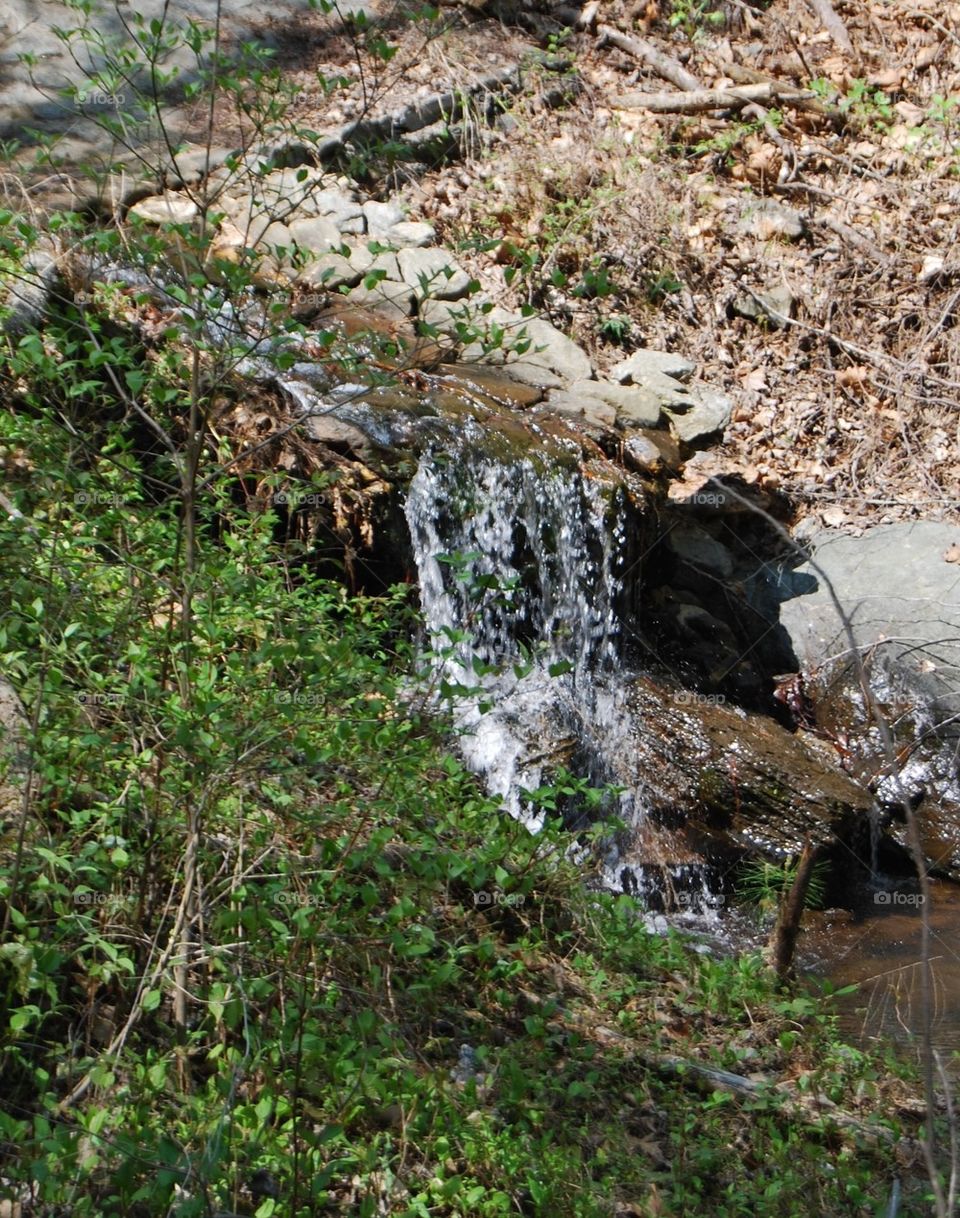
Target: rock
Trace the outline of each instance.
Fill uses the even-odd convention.
[[[479,393],[485,398],[512,409],[525,409],[542,401],[544,393],[536,387],[523,384],[508,374],[493,369],[488,366],[460,363],[455,365],[443,365],[436,371],[444,376],[445,382],[465,388],[472,394]]]
[[[876,526],[857,537],[825,531],[813,538],[810,548],[851,619],[856,645],[871,651],[873,658],[948,715],[960,711],[960,567],[943,558],[960,539],[958,527],[931,521]],[[848,650],[847,638],[821,575],[809,562],[783,574],[777,590],[783,602],[779,618],[804,669],[816,668],[831,657]]]
[[[676,437],[684,443],[693,444],[712,436],[726,427],[732,415],[733,403],[726,395],[702,383],[698,383],[690,387],[683,400],[663,405],[669,420],[671,429]]]
[[[516,314],[513,320],[514,333],[520,338],[524,330],[531,344],[528,349],[514,358],[526,365],[540,366],[559,376],[562,382],[568,383],[591,379],[593,371],[589,358],[580,346],[564,335],[550,323],[538,318],[523,318]]]
[[[384,238],[394,226],[405,222],[405,214],[402,208],[394,203],[369,200],[362,205],[362,209],[366,222],[366,230],[371,237]]]
[[[616,411],[616,421],[621,428],[656,427],[660,419],[661,409],[659,398],[652,392],[639,385],[625,385],[603,380],[579,380],[570,385],[570,391],[586,393],[614,407]]]
[[[308,201],[309,208],[314,214],[328,217],[341,233],[362,234],[365,230],[365,220],[361,205],[347,192],[337,189],[323,189],[313,194]]]
[[[159,195],[150,196],[133,205],[127,215],[152,224],[190,224],[200,215],[198,205],[186,195],[171,190]]]
[[[789,240],[802,237],[806,230],[804,222],[800,213],[773,200],[761,200],[757,202],[751,202],[744,207],[739,226],[740,231],[765,241],[781,236]]]
[[[581,392],[576,392],[572,390],[553,390],[546,395],[546,407],[554,413],[599,427],[612,428],[616,421],[616,409],[600,399]]]
[[[263,252],[276,253],[280,255],[291,251],[294,244],[294,240],[288,227],[283,223],[275,221],[266,225],[260,233],[254,237],[251,232],[251,243],[259,250]]]
[[[370,251],[366,246],[356,246],[348,256],[351,265],[364,276],[376,273],[382,272],[384,278],[398,282],[402,281],[397,255],[390,251],[385,250],[375,254]]]
[[[784,318],[791,318],[794,314],[796,299],[788,287],[782,285],[768,292],[752,294],[743,294],[735,298],[731,307],[736,315],[767,325],[771,329],[781,328],[785,323]]]
[[[348,259],[338,252],[331,251],[309,262],[299,273],[297,281],[301,287],[315,291],[319,290],[327,292],[335,291],[342,286],[355,287],[363,276]]]
[[[629,383],[644,385],[651,383],[659,384],[659,377],[668,377],[681,382],[688,381],[696,369],[695,363],[680,355],[648,349],[640,349],[610,370],[610,377],[622,384]]]
[[[397,247],[421,247],[432,245],[436,239],[436,232],[430,224],[424,222],[402,221],[391,226],[384,236],[385,241]]]
[[[340,248],[343,242],[339,229],[329,217],[304,217],[291,220],[288,226],[292,239],[301,250],[309,254],[322,254]]]
[[[450,301],[459,300],[468,294],[471,280],[465,271],[441,249],[405,248],[399,251],[397,259],[401,279],[417,292],[418,298],[431,298]]]
[[[371,288],[362,283],[352,289],[345,299],[351,307],[370,309],[389,319],[401,320],[412,316],[416,307],[416,297],[407,284],[384,279]]]
[[[354,454],[367,465],[375,464],[377,457],[377,451],[367,435],[356,425],[340,420],[328,411],[322,414],[305,416],[304,427],[311,439],[341,452],[349,452]]]
[[[2,308],[5,315],[0,322],[0,332],[16,337],[20,336],[30,329],[41,325],[60,278],[54,246],[47,237],[42,239],[25,257],[22,272],[15,276],[6,277],[0,283],[0,289],[3,293]]]
[[[208,150],[205,146],[187,143],[172,157],[165,171],[167,179],[176,185],[183,186],[196,185],[206,178],[208,174],[222,166],[233,154],[232,150],[214,145]]]
[[[666,545],[682,563],[717,580],[727,580],[732,576],[734,568],[733,556],[726,547],[697,525],[680,523],[673,526],[666,535]],[[697,588],[702,584],[702,580],[697,580]]]

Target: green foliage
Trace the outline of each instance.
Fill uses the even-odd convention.
[[[671,29],[679,29],[691,40],[701,36],[707,31],[716,31],[723,28],[726,23],[725,13],[715,4],[714,0],[671,0],[671,10],[668,22]]]
[[[45,328],[8,337],[1,364],[0,452],[10,504],[0,518],[0,669],[26,705],[27,817],[9,816],[0,832],[0,1177],[13,1195],[29,1190],[37,1213],[144,1218],[242,1212],[298,1218],[334,1210],[365,1216],[600,1218],[637,1203],[679,1214],[859,1214],[883,1198],[888,1163],[875,1149],[830,1161],[828,1133],[783,1120],[775,1099],[694,1101],[682,1081],[655,1074],[663,1010],[691,1026],[684,1053],[700,1053],[711,1020],[764,1022],[779,1050],[819,1061],[817,1081],[841,1102],[865,1074],[865,1062],[840,1057],[832,1027],[811,1000],[781,998],[747,961],[704,960],[675,937],[650,936],[633,901],[586,889],[580,862],[613,826],[572,835],[551,818],[537,836],[501,813],[448,751],[448,732],[418,691],[408,588],[362,597],[317,574],[299,546],[284,541],[276,503],[257,499],[216,426],[217,411],[246,391],[234,370],[252,352],[284,368],[300,331],[254,257],[210,258],[216,199],[206,199],[198,224],[92,232],[77,216],[53,222],[81,254],[135,266],[149,286],[130,290],[95,274],[64,287]],[[140,74],[171,84],[178,74],[163,64],[182,39],[203,61],[201,86],[227,92],[261,135],[283,118],[283,82],[259,51],[244,70],[211,50],[208,30],[133,17],[134,45],[113,45],[79,0],[83,25],[64,35],[104,64],[89,84],[113,97]],[[608,793],[563,770],[530,797],[543,808],[598,809]],[[43,234],[9,214],[0,214],[1,269],[20,274]],[[132,116],[119,104],[100,119],[130,146],[163,117],[157,106]],[[476,603],[511,591],[474,573],[468,556],[451,556]],[[340,369],[369,361],[332,332],[315,339]],[[253,337],[220,324],[238,309],[261,318]],[[462,1043],[475,1050],[476,1068],[465,1079],[452,1074]],[[384,61],[391,55],[381,32],[355,19]],[[261,178],[269,166],[237,157],[229,170]],[[156,336],[135,324],[154,308]],[[308,485],[321,499],[330,481],[321,475]]]
[[[748,860],[741,868],[736,887],[738,896],[748,904],[755,906],[762,916],[776,912],[782,898],[792,886],[796,877],[799,861],[796,857],[777,864],[762,858]],[[811,875],[805,902],[808,908],[821,908],[826,890],[827,868],[822,864],[816,864]]]

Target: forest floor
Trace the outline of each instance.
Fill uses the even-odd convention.
[[[737,407],[721,447],[698,459],[701,471],[739,471],[749,484],[784,491],[809,522],[853,529],[890,520],[955,517],[960,496],[957,411],[960,260],[955,253],[960,195],[957,97],[960,75],[959,5],[920,0],[863,5],[777,0],[764,10],[735,0],[652,0],[646,8],[617,1],[576,10],[521,5],[440,10],[437,21],[406,23],[388,14],[350,39],[334,33],[330,18],[317,13],[294,31],[271,29],[286,68],[304,87],[299,120],[324,129],[446,88],[459,89],[494,69],[540,55],[545,66],[493,127],[476,124],[462,159],[420,172],[399,172],[379,182],[384,194],[400,189],[414,213],[430,220],[499,304],[532,304],[582,342],[602,371],[639,345],[678,352],[698,361],[700,376],[730,394]],[[696,90],[754,86],[753,100],[728,95],[703,110]],[[317,72],[340,86],[317,91]],[[663,113],[647,107],[650,93],[662,98]]]

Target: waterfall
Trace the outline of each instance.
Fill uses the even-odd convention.
[[[451,695],[465,759],[510,812],[537,828],[543,815],[522,794],[538,788],[547,767],[586,757],[596,779],[608,778],[603,754],[615,712],[615,687],[622,654],[621,602],[627,575],[625,491],[558,441],[516,452],[505,439],[499,446],[470,422],[453,446],[426,450],[410,486],[405,509],[419,577],[422,608],[440,678]]]

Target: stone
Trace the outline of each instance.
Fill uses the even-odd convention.
[[[676,557],[699,572],[703,572],[717,580],[727,580],[732,576],[734,568],[733,556],[727,547],[715,539],[705,530],[693,524],[680,523],[672,526],[666,534],[666,544]]]
[[[361,234],[365,231],[365,223],[364,214],[360,204],[348,193],[339,189],[327,188],[315,192],[308,201],[311,213],[329,218],[336,226],[339,232]]]
[[[200,183],[213,171],[220,168],[233,154],[233,150],[218,146],[212,146],[208,149],[202,145],[188,143],[175,153],[166,169],[166,178],[178,186],[192,186]]]
[[[773,200],[764,200],[746,203],[743,209],[739,226],[740,231],[765,241],[780,237],[790,240],[802,237],[807,231],[802,216],[797,211]]]
[[[829,530],[818,533],[809,544],[817,567],[808,561],[792,571],[783,571],[775,587],[781,604],[780,621],[802,666],[812,669],[839,653],[848,651],[849,644],[823,576],[827,577],[851,620],[855,642],[940,706],[950,716],[960,711],[960,566],[944,558],[960,540],[960,528],[931,520],[871,527],[858,537]]]
[[[695,363],[680,355],[642,348],[613,368],[610,373],[611,378],[622,384],[629,383],[643,385],[649,382],[659,382],[659,377],[668,377],[681,382],[688,382],[696,368]]]
[[[401,279],[416,291],[418,298],[432,298],[441,300],[456,301],[468,294],[471,280],[465,271],[441,249],[405,248],[398,251],[397,260]]]
[[[370,200],[362,204],[362,210],[366,223],[366,231],[372,237],[385,237],[392,227],[405,221],[405,214],[402,208],[395,203]]]
[[[330,250],[338,250],[343,243],[340,232],[334,222],[326,216],[321,217],[303,217],[291,220],[288,226],[291,237],[298,248],[308,254],[323,254]]]
[[[384,241],[398,247],[423,247],[431,245],[436,241],[436,233],[432,225],[425,222],[402,221],[391,226],[384,235]]]
[[[660,419],[661,407],[659,397],[642,386],[624,385],[604,380],[578,380],[570,385],[570,391],[587,393],[614,407],[616,412],[616,421],[621,428],[656,427]]]
[[[401,282],[402,279],[396,254],[387,250],[374,254],[365,246],[360,245],[352,249],[348,257],[351,264],[358,272],[365,276],[375,272],[383,272],[386,279]]]
[[[190,224],[200,215],[198,205],[186,195],[171,190],[162,194],[150,196],[133,205],[128,212],[128,217],[134,217],[151,224]]]
[[[736,315],[761,323],[772,329],[780,328],[786,324],[785,319],[792,318],[795,310],[796,300],[789,287],[782,285],[764,293],[743,294],[735,298],[731,307]]]
[[[664,410],[668,417],[671,430],[680,441],[691,445],[704,440],[723,430],[729,422],[732,415],[733,405],[731,399],[722,393],[699,382],[690,387],[683,400],[664,405]]]
[[[546,406],[551,412],[596,426],[611,429],[615,424],[617,415],[616,408],[596,397],[571,390],[552,390],[546,396]]]
[[[41,325],[60,278],[58,263],[52,243],[45,238],[25,256],[22,273],[4,279],[0,285],[3,291],[2,310],[5,315],[0,322],[0,332],[17,338],[28,330]]]
[[[416,307],[415,293],[405,283],[384,279],[371,288],[362,283],[352,289],[345,299],[353,307],[370,309],[389,319],[401,320],[412,316]]]
[[[355,287],[362,277],[362,273],[355,268],[350,261],[339,252],[330,251],[304,265],[297,278],[297,282],[301,287],[315,291],[320,290],[328,292],[336,291],[341,286]]]
[[[254,247],[261,251],[271,253],[290,250],[294,244],[294,240],[288,227],[281,222],[273,221],[265,226],[262,231],[253,241]]]
[[[368,465],[376,461],[377,453],[369,438],[357,425],[340,420],[328,410],[321,414],[308,415],[304,419],[305,430],[312,440],[324,444],[337,450],[351,452]]]
[[[515,314],[511,325],[518,339],[525,333],[531,344],[526,351],[515,356],[516,360],[528,365],[540,366],[555,374],[565,383],[592,379],[593,370],[589,358],[581,348],[550,323],[540,318],[524,318]]]

